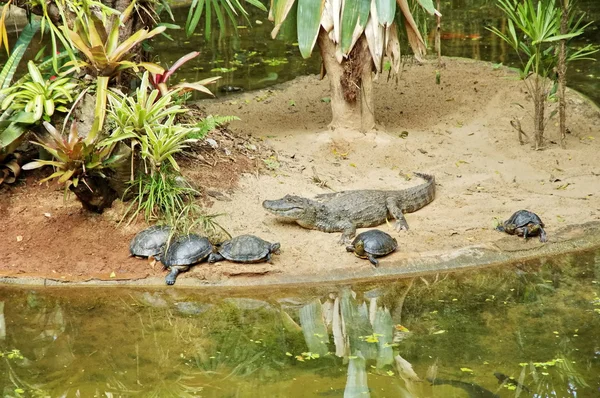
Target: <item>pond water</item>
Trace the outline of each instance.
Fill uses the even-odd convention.
[[[125,288],[26,288],[0,287],[0,389],[3,397],[347,397],[600,397],[600,250],[557,258],[463,273],[430,275],[407,280],[339,286],[302,287],[281,289],[266,287],[249,291],[239,290],[166,288],[157,290]]]
[[[237,86],[249,90],[261,88],[290,80],[299,75],[320,73],[320,58],[317,47],[309,59],[302,59],[296,44],[291,41],[272,40],[270,36],[273,24],[266,19],[266,14],[248,7],[253,25],[251,29],[243,27],[244,19],[239,19],[241,29],[236,37],[232,28],[226,29],[206,40],[201,30],[188,40],[182,30],[171,31],[174,41],[169,41],[162,37],[154,41],[155,52],[164,65],[169,65],[183,55],[196,50],[200,51],[201,55],[181,68],[175,78],[195,81],[212,76],[223,76],[216,86],[211,86],[217,95],[225,95],[218,90],[222,86]],[[506,29],[506,20],[496,4],[497,0],[448,0],[441,3],[443,18],[442,51],[443,55],[469,58],[516,66],[518,59],[509,47],[485,28],[491,26]],[[600,105],[600,63],[592,61],[581,61],[570,64],[568,72],[568,84],[590,97]],[[600,0],[577,0],[577,7],[586,13],[586,21],[597,21],[587,31],[585,36],[574,41],[574,47],[590,43],[600,44]],[[187,7],[174,9],[175,22],[183,27],[187,14]],[[433,46],[434,20],[429,18],[427,27],[429,47]],[[408,54],[408,42],[404,37],[401,43],[403,53]]]

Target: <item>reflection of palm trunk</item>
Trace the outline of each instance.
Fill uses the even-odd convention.
[[[336,297],[334,302],[333,313],[332,327],[334,339],[335,349],[336,347],[335,355],[339,357],[345,357],[349,355],[349,346],[348,339],[346,334],[340,307],[340,298]]]
[[[0,340],[5,340],[6,336],[6,324],[4,314],[4,302],[0,302]]]
[[[353,357],[349,360],[347,376],[347,380],[344,393],[344,398],[351,398],[358,397],[369,398],[370,394],[367,381],[366,363],[365,359],[360,351],[356,351]]]
[[[299,312],[300,322],[308,349],[311,353],[318,354],[321,356],[325,356],[328,352],[328,348],[329,336],[323,318],[322,306],[319,300],[315,299],[310,303],[302,307]]]

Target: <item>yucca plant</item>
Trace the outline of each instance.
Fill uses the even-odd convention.
[[[508,16],[508,34],[494,27],[489,29],[513,48],[519,57],[522,67],[522,77],[532,97],[534,108],[534,134],[535,142],[534,146],[536,150],[542,148],[544,144],[544,132],[547,121],[545,117],[545,104],[553,84],[553,79],[558,62],[558,45],[561,40],[569,40],[582,34],[589,23],[582,26],[583,14],[577,17],[573,13],[569,19],[567,33],[562,33],[560,28],[561,12],[560,7],[556,7],[555,0],[498,0],[498,7]],[[568,52],[566,56],[567,62],[589,58],[592,54],[598,51],[591,44],[572,52]]]
[[[372,72],[382,72],[384,56],[390,58],[393,69],[396,73],[400,66],[400,45],[398,37],[398,25],[403,24],[406,30],[407,38],[416,58],[421,59],[426,53],[425,44],[411,13],[408,0],[272,0],[268,18],[276,23],[271,35],[274,39],[285,24],[292,27],[296,23],[296,31],[291,39],[298,42],[300,52],[304,58],[310,57],[314,47],[318,43],[326,72],[329,76],[331,87],[331,103],[333,116],[332,127],[346,127],[367,130],[375,125],[372,86]],[[419,5],[431,14],[439,14],[434,8],[432,0],[418,0]]]
[[[5,96],[1,104],[1,108],[5,110],[9,107],[15,111],[23,110],[32,113],[36,121],[42,119],[49,121],[55,110],[61,112],[68,112],[67,104],[73,102],[73,98],[72,94],[76,94],[78,85],[74,80],[69,77],[64,77],[52,79],[45,79],[33,61],[29,61],[27,66],[29,74],[29,79],[21,83],[13,85],[0,91],[0,95]]]

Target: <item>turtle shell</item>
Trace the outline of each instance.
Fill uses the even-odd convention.
[[[534,213],[527,210],[519,210],[512,215],[505,223],[505,225],[513,225],[517,228],[521,228],[529,224],[537,224],[544,228],[544,224],[537,214]]]
[[[205,259],[212,252],[213,247],[207,238],[194,234],[178,236],[169,246],[165,254],[161,259],[162,263],[167,267],[178,266],[186,266],[195,264]]]
[[[396,250],[398,245],[396,239],[392,237],[388,234],[382,231],[374,229],[358,234],[351,244],[355,247],[358,242],[362,241],[364,245],[364,251],[377,256],[384,256]]]
[[[131,255],[141,257],[157,256],[162,252],[163,248],[169,237],[170,227],[166,226],[153,226],[141,231],[134,237],[130,243],[130,251]]]
[[[273,244],[253,235],[241,235],[223,243],[218,251],[225,259],[236,262],[250,263],[264,261],[270,252]]]

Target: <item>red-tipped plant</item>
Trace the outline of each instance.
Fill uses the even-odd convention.
[[[179,59],[167,70],[162,73],[151,73],[152,76],[150,80],[153,86],[160,91],[160,94],[164,96],[171,90],[179,89],[183,92],[193,90],[200,91],[210,95],[213,95],[211,91],[204,86],[213,83],[220,78],[220,76],[208,78],[194,83],[185,83],[187,82],[180,83],[170,88],[167,85],[167,81],[172,74],[180,67],[192,59],[198,56],[201,52],[195,51],[183,56]]]

